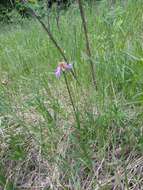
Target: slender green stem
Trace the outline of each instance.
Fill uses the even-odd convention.
[[[80,128],[80,125],[79,116],[77,112],[77,110],[74,103],[70,89],[67,78],[65,73],[63,73],[64,75],[64,77],[67,89],[69,96],[72,106],[75,117],[78,125],[78,128]]]

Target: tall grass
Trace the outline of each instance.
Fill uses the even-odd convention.
[[[53,12],[50,16],[50,30],[70,63],[74,64],[74,71],[80,84],[79,86],[70,73],[66,74],[69,89],[76,108],[76,112],[81,126],[77,128],[77,121],[74,116],[72,106],[63,75],[58,79],[55,77],[54,72],[58,64],[63,58],[46,34],[42,27],[35,19],[29,20],[25,19],[22,23],[9,25],[0,28],[0,146],[0,185],[2,189],[10,190],[13,189],[69,189],[78,190],[87,189],[91,190],[96,189],[142,189],[142,171],[143,161],[142,154],[143,138],[142,127],[143,121],[142,116],[143,92],[142,94],[143,68],[143,55],[142,38],[143,14],[142,12],[143,4],[142,0],[133,1],[130,0],[122,2],[110,3],[110,1],[101,1],[90,6],[85,4],[83,6],[85,15],[87,19],[87,25],[89,41],[92,54],[91,60],[95,68],[97,91],[93,86],[91,80],[89,57],[86,53],[85,38],[79,9],[77,4],[72,5],[68,11],[61,11],[59,21],[59,29]],[[49,19],[45,18],[42,21],[47,24]]]

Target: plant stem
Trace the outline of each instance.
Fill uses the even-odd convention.
[[[87,27],[86,21],[83,9],[82,0],[78,0],[78,3],[81,17],[82,21],[82,23],[84,31],[85,37],[86,46],[87,56],[88,54],[91,70],[92,78],[94,86],[97,87],[96,82],[94,68],[93,62],[91,58],[92,58],[90,46],[89,41]]]
[[[75,106],[74,103],[70,89],[67,78],[65,73],[63,73],[64,75],[64,77],[67,89],[69,96],[73,109],[74,114],[78,125],[78,128],[80,128],[80,123],[78,114]]]
[[[68,60],[65,55],[62,49],[57,42],[50,31],[46,26],[44,23],[35,12],[35,11],[32,10],[32,13],[36,18],[42,26],[47,33],[50,39],[56,47],[62,56],[64,60],[64,61],[68,63]]]

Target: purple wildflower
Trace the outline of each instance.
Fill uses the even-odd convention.
[[[64,62],[60,62],[57,68],[56,69],[55,74],[58,79],[61,75],[63,71],[68,71],[72,69],[72,67],[73,69],[72,64],[68,64]]]

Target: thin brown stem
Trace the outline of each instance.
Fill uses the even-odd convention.
[[[94,65],[92,60],[92,56],[89,42],[88,33],[86,21],[83,8],[82,1],[83,0],[78,0],[78,3],[81,17],[82,21],[82,23],[84,31],[85,37],[86,46],[87,56],[88,54],[91,70],[92,78],[94,86],[96,87],[96,81],[94,69]]]
[[[32,9],[32,13],[36,18],[42,26],[43,28],[47,33],[50,39],[56,47],[62,56],[64,60],[64,61],[68,63],[68,60],[65,55],[62,49],[57,42],[50,31],[46,26],[44,23],[34,11]]]

